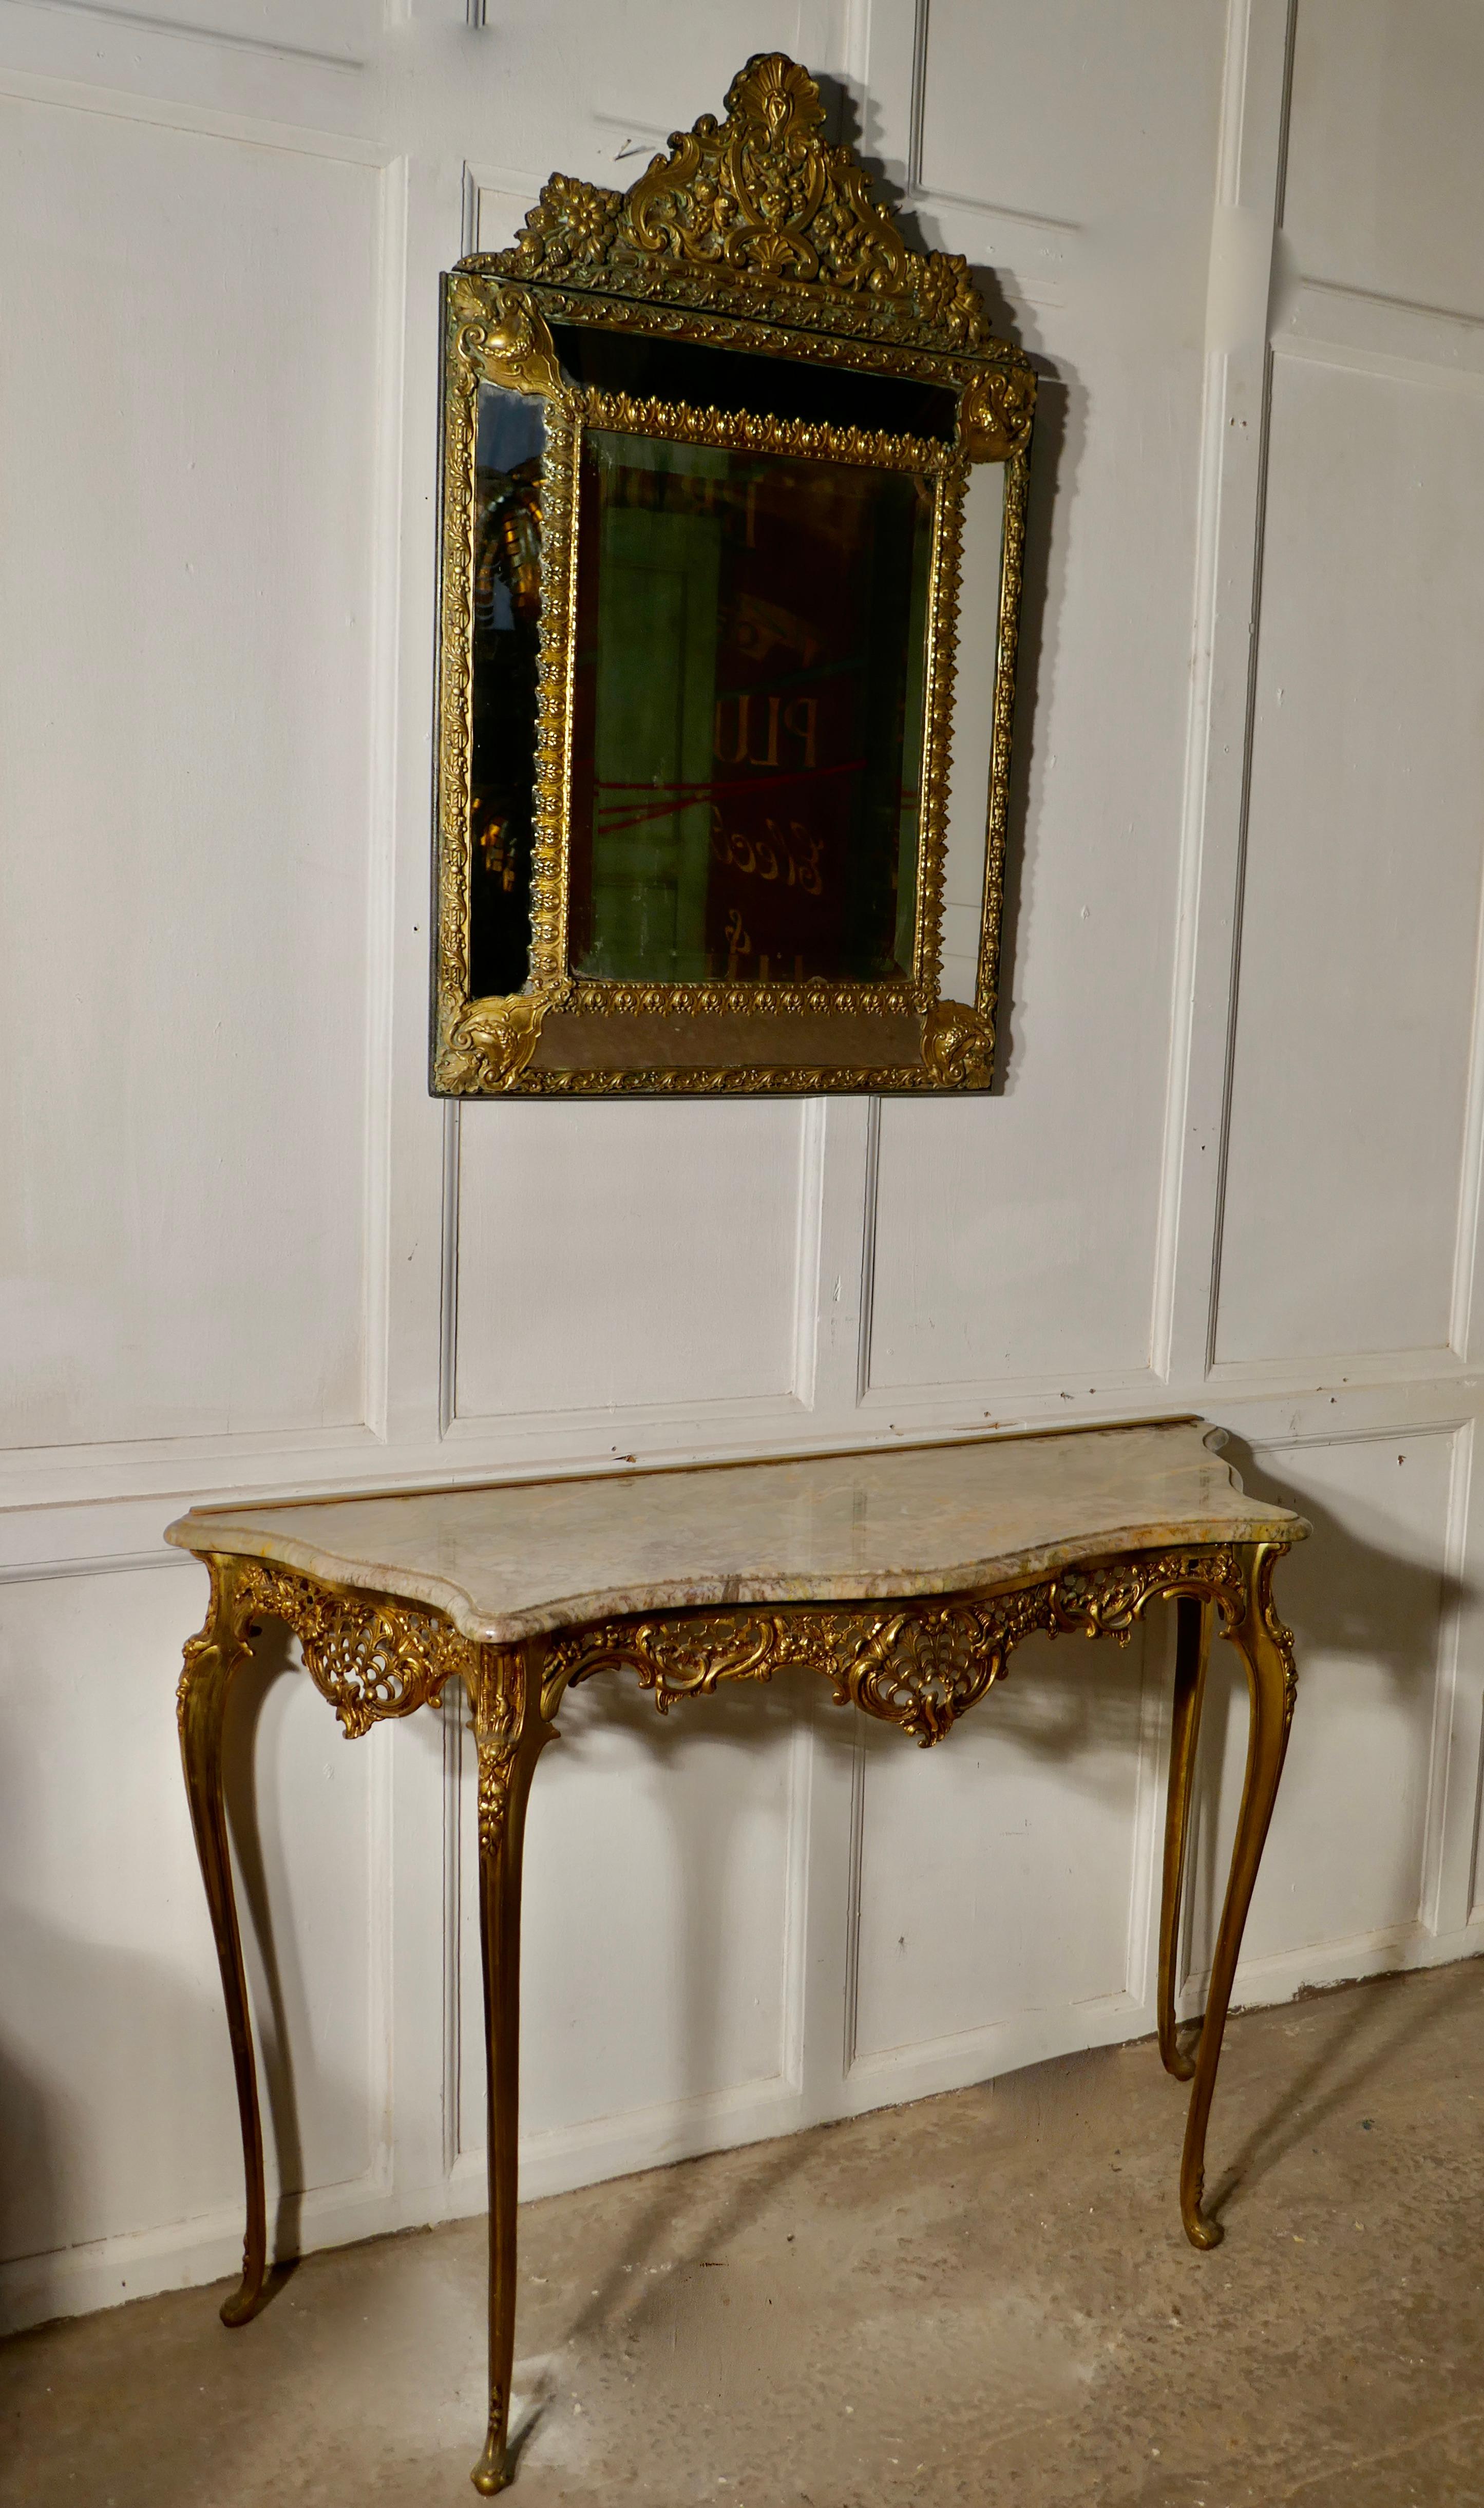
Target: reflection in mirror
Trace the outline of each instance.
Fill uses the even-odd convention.
[[[529,973],[536,713],[540,580],[540,463],[545,436],[541,400],[483,384],[479,385],[475,474],[470,831],[470,987],[474,996],[519,992]]]
[[[955,686],[955,716],[949,786],[944,889],[942,996],[973,1005],[975,1001],[983,923],[988,806],[993,743],[1005,483],[1004,466],[980,464],[971,469],[964,513]]]
[[[569,927],[572,972],[583,977],[646,982],[885,980],[911,976],[914,942],[934,478],[885,466],[681,442],[592,428],[584,436],[580,484]]]

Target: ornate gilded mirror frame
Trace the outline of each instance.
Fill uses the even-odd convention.
[[[731,84],[723,124],[706,114],[624,194],[555,174],[509,250],[468,257],[446,278],[431,1089],[442,1095],[984,1089],[991,1072],[1016,645],[1034,375],[1021,351],[994,338],[962,258],[909,249],[848,149],[825,141],[820,92],[804,68],[772,54],[754,57]],[[664,676],[663,629],[619,639],[606,587],[644,560],[624,504],[665,510],[683,623],[715,602],[717,534],[761,531],[798,572],[853,531],[869,561],[840,584],[888,584],[867,640],[889,646],[879,705],[855,654],[854,724],[895,723],[872,803],[873,924],[851,898],[854,960],[836,932],[814,966],[755,960],[739,907],[716,933],[716,870],[744,871],[789,943],[823,885],[812,797],[835,772],[865,782],[863,760],[820,766],[810,696],[773,694],[755,716],[701,672],[685,720],[703,726],[704,770],[693,733],[667,731],[679,774],[601,778],[594,758],[621,699],[591,695],[599,668],[631,710],[679,705]],[[991,723],[974,1001],[942,998],[942,919],[962,522],[972,464],[1003,465],[994,683],[965,692]],[[688,958],[673,940],[663,975],[648,940],[642,874],[596,867],[645,856],[623,832],[667,814],[690,892]],[[800,667],[776,684],[801,690],[840,672],[810,628],[753,589],[726,612],[747,652],[793,634]],[[747,765],[751,830],[728,830],[720,756]],[[758,831],[755,786],[761,769],[805,812]],[[863,635],[853,592],[839,600],[840,635]],[[818,522],[823,538],[791,537],[793,513]],[[503,739],[514,770],[483,763]]]

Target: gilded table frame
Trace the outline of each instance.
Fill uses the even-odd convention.
[[[265,1559],[201,1550],[211,1578],[206,1623],[186,1644],[178,1690],[178,1724],[187,1791],[221,1969],[237,2083],[247,2190],[242,2277],[219,2312],[228,2327],[246,2324],[265,2303],[268,2268],[263,2136],[253,2039],[225,1818],[222,1743],[226,1699],[264,1621],[277,1619],[298,1636],[307,1672],[351,1737],[437,1702],[451,1679],[464,1684],[478,1761],[478,1842],[489,2122],[489,2406],[485,2446],[470,2479],[488,2496],[511,2480],[507,2444],[515,2310],[520,1922],[523,1839],[530,1782],[568,1687],[609,1669],[632,1667],[661,1712],[735,1680],[766,1680],[787,1667],[822,1673],[834,1696],[930,1748],[1005,1675],[1013,1646],[1034,1632],[1127,1641],[1153,1602],[1175,1603],[1177,1641],[1159,1936],[1157,2040],[1167,2071],[1191,2084],[1179,2176],[1180,2218],[1193,2246],[1211,2249],[1223,2231],[1202,2207],[1206,2130],[1240,1945],[1282,1766],[1295,1699],[1293,1641],[1273,1602],[1273,1568],[1288,1544],[1259,1539],[1122,1551],[980,1592],[873,1603],[714,1606],[618,1616],[506,1646],[478,1642],[423,1604],[335,1584]],[[1174,2004],[1177,1947],[1195,1759],[1211,1637],[1217,1629],[1241,1658],[1249,1695],[1249,1734],[1242,1799],[1205,2010],[1193,2049],[1178,2044]]]

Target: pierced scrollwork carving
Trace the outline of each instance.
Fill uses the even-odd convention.
[[[1230,1626],[1241,1614],[1245,1587],[1241,1560],[1233,1549],[1216,1549],[1132,1555],[1083,1568],[1064,1569],[1052,1581],[1053,1612],[1048,1625],[1052,1634],[1111,1635],[1126,1641],[1150,1601],[1188,1593],[1218,1602]]]
[[[237,1632],[244,1639],[260,1617],[279,1618],[298,1635],[305,1665],[315,1686],[335,1710],[347,1738],[359,1737],[379,1720],[404,1716],[437,1700],[450,1678],[476,1678],[482,1649],[436,1617],[402,1602],[334,1590],[267,1562],[247,1558],[233,1564],[232,1615]]]
[[[875,1622],[866,1637],[833,1668],[835,1703],[851,1703],[880,1720],[894,1723],[925,1749],[942,1739],[957,1719],[1004,1675],[1012,1645],[1044,1618],[1044,1596],[1038,1587],[986,1602],[904,1611]]]
[[[663,1715],[675,1700],[708,1695],[728,1680],[769,1680],[777,1670],[798,1666],[831,1678],[835,1704],[852,1704],[931,1748],[1004,1675],[1012,1647],[1034,1631],[1127,1640],[1151,1600],[1188,1593],[1212,1600],[1234,1626],[1244,1608],[1244,1573],[1237,1552],[1220,1548],[1134,1555],[1077,1568],[998,1595],[907,1604],[888,1611],[870,1605],[831,1608],[798,1604],[767,1610],[683,1613],[611,1622],[549,1642],[543,1672],[542,1713],[552,1715],[566,1688],[606,1669],[632,1667]]]
[[[811,281],[826,277],[836,285],[898,293],[906,283],[909,252],[888,217],[871,199],[869,179],[846,148],[829,146],[820,136],[825,114],[818,87],[805,69],[781,55],[754,55],[727,91],[725,125],[703,115],[689,132],[672,135],[669,158],[655,158],[627,195],[626,240],[635,250],[700,264],[721,263],[768,277]]]
[[[487,1646],[461,1634],[438,1616],[403,1601],[333,1587],[263,1559],[210,1555],[206,1560],[213,1586],[204,1629],[185,1642],[176,1712],[184,1733],[195,1684],[210,1676],[213,1659],[232,1649],[241,1660],[261,1619],[278,1618],[297,1635],[306,1668],[319,1692],[334,1707],[347,1738],[358,1738],[378,1721],[409,1715],[425,1705],[437,1704],[449,1679],[462,1678],[468,1699],[478,1765],[478,1828],[482,1851],[493,1852],[502,1837],[513,1772],[527,1723],[527,1668],[522,1650]]]
[[[662,1715],[676,1699],[707,1695],[727,1679],[770,1679],[776,1670],[797,1666],[822,1673],[832,1680],[835,1704],[853,1704],[930,1747],[1000,1677],[1010,1645],[1044,1614],[1044,1590],[984,1602],[881,1610],[792,1608],[766,1612],[612,1623],[553,1644],[547,1657],[542,1705],[551,1714],[563,1689],[604,1669],[631,1665]]]
[[[715,305],[719,281],[778,318],[827,329],[847,329],[937,350],[972,350],[988,343],[986,316],[962,256],[911,251],[885,209],[872,200],[870,177],[848,148],[823,139],[824,109],[816,83],[801,65],[776,54],[754,55],[730,84],[723,123],[704,114],[688,132],[678,132],[625,195],[561,175],[550,179],[511,251],[475,258],[470,266],[527,279]]]

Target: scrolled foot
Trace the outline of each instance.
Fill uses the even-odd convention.
[[[1189,2082],[1194,2077],[1196,2066],[1193,2055],[1187,2054],[1176,2045],[1172,2045],[1164,2059],[1166,2072],[1178,2082]]]
[[[1203,2212],[1204,2177],[1203,2173],[1192,2173],[1181,2186],[1181,2205],[1182,2225],[1189,2242],[1200,2251],[1207,2252],[1219,2245],[1224,2235],[1222,2225]]]
[[[265,2302],[265,2289],[262,2282],[253,2283],[244,2277],[240,2287],[223,2302],[219,2310],[220,2321],[229,2328],[238,2328],[251,2321],[261,2309]]]
[[[491,2427],[480,2458],[470,2475],[472,2486],[481,2496],[493,2496],[508,2486],[512,2477],[507,2465],[503,2430]]]

